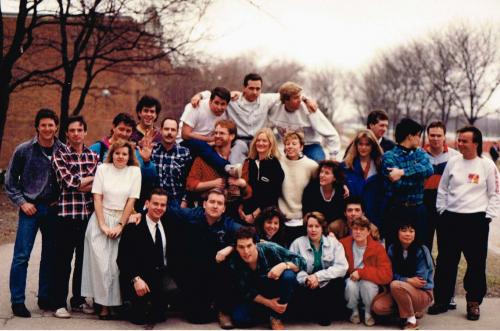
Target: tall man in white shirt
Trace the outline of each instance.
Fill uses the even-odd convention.
[[[458,130],[458,149],[462,155],[451,158],[448,162],[443,174],[439,185],[436,206],[437,210],[442,216],[437,227],[438,237],[442,238],[442,243],[439,247],[435,278],[435,304],[428,309],[430,314],[446,313],[453,291],[459,261],[462,251],[467,262],[467,269],[464,279],[464,287],[466,291],[467,307],[467,319],[472,320],[478,320],[480,316],[479,307],[487,291],[486,276],[485,272],[488,244],[489,222],[498,216],[500,207],[500,192],[499,173],[494,163],[489,159],[482,156],[482,134],[477,128],[470,126]]]

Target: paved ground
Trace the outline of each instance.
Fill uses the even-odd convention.
[[[76,313],[71,319],[63,320],[54,318],[50,312],[44,312],[39,310],[36,304],[37,277],[40,252],[40,239],[38,236],[28,272],[29,276],[26,295],[26,305],[31,311],[33,317],[29,319],[13,317],[10,307],[8,282],[8,278],[13,248],[13,244],[0,245],[0,294],[0,329],[147,329],[220,329],[216,323],[205,325],[192,325],[177,317],[173,317],[161,324],[139,327],[124,321],[99,321],[97,317]],[[482,315],[480,321],[472,322],[465,319],[465,302],[464,298],[458,298],[458,310],[449,312],[443,315],[433,316],[426,315],[420,322],[422,329],[500,329],[500,316],[498,308],[500,304],[500,298],[486,299],[481,307]],[[333,323],[330,327],[321,327],[315,324],[288,324],[286,328],[293,329],[370,329],[364,326],[355,326],[349,323]],[[397,326],[385,326],[384,329],[397,329]],[[265,324],[258,328],[268,328]],[[381,325],[377,329],[382,329]]]

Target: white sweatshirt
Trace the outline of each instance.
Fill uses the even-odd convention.
[[[298,160],[291,160],[285,157],[279,160],[285,175],[282,185],[282,196],[279,198],[278,203],[279,208],[290,221],[286,222],[286,225],[291,226],[297,226],[302,225],[302,196],[305,188],[313,177],[318,167],[319,164],[305,156]]]
[[[317,143],[321,144],[323,137],[326,141],[326,145],[331,159],[335,159],[340,149],[340,138],[338,132],[332,124],[319,109],[312,113],[309,112],[306,105],[302,102],[298,110],[291,112],[286,111],[284,105],[280,103],[274,105],[270,112],[268,120],[268,127],[277,129],[278,133],[278,142],[282,147],[282,138],[287,131],[303,131],[306,145]]]
[[[442,213],[446,210],[453,212],[468,214],[466,213],[486,212],[486,217],[492,220],[499,215],[500,203],[500,192],[499,173],[494,163],[489,159],[482,157],[477,157],[471,160],[464,159],[462,155],[458,155],[451,158],[448,162],[440,181],[436,204],[437,212]]]

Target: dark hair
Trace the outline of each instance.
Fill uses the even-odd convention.
[[[432,128],[441,128],[443,131],[445,135],[446,133],[446,126],[443,122],[438,120],[439,121],[434,121],[429,124],[427,128],[427,133],[429,133],[429,130]]]
[[[144,95],[139,101],[136,106],[136,112],[139,118],[141,118],[139,114],[142,110],[142,108],[147,107],[155,107],[155,111],[158,116],[161,110],[161,105],[159,101],[155,98],[151,96],[147,95]]]
[[[482,155],[482,148],[483,142],[482,135],[481,131],[477,128],[473,126],[466,126],[462,128],[458,130],[457,129],[457,134],[469,132],[472,132],[473,136],[472,142],[477,144],[477,155],[480,156]]]
[[[135,120],[133,118],[130,114],[122,112],[115,116],[112,123],[115,127],[119,125],[120,123],[124,123],[125,125],[130,127],[135,128],[136,124]]]
[[[78,122],[82,124],[86,133],[87,129],[87,124],[83,116],[79,115],[75,115],[77,116],[72,116],[68,117],[66,127],[66,132],[68,131],[69,125],[75,122]]]
[[[417,233],[415,233],[415,240],[411,243],[407,249],[408,254],[406,258],[403,257],[403,248],[399,239],[399,231],[409,228],[416,230],[414,218],[409,217],[399,221],[397,236],[398,236],[393,245],[393,255],[391,261],[396,272],[403,275],[407,277],[412,277],[416,275],[417,259],[417,250],[420,246],[417,240]]]
[[[325,217],[322,213],[317,211],[312,211],[314,212],[307,212],[303,218],[303,227],[307,229],[308,222],[310,218],[313,218],[317,220],[322,229],[322,235],[327,235],[328,233],[328,223],[325,218]]]
[[[223,87],[215,87],[211,92],[210,100],[214,100],[216,96],[224,100],[228,103],[230,102],[231,98],[231,96],[230,91]]]
[[[277,217],[279,221],[279,228],[277,232],[273,237],[268,239],[271,241],[280,244],[284,242],[283,232],[284,233],[286,219],[285,215],[277,208],[272,206],[266,208],[259,214],[255,220],[255,227],[258,234],[263,240],[268,240],[265,234],[264,227],[265,222],[274,218]]]
[[[413,120],[409,118],[403,118],[396,126],[395,133],[395,137],[396,141],[398,144],[402,142],[410,135],[416,135],[422,132],[423,128],[420,124]]]
[[[168,197],[168,195],[166,191],[162,188],[158,187],[152,190],[148,196],[147,200],[148,199],[149,200],[151,199],[153,195],[166,196]]]
[[[53,120],[56,126],[58,126],[59,122],[59,119],[57,115],[53,110],[46,108],[41,108],[37,113],[35,117],[35,122],[34,124],[37,129],[41,120],[46,118],[51,119]]]
[[[387,114],[384,110],[376,109],[378,110],[374,110],[369,113],[367,119],[367,127],[368,129],[371,124],[373,125],[377,124],[380,121],[389,119]]]
[[[341,167],[339,162],[331,160],[323,160],[319,162],[319,165],[317,171],[317,176],[319,179],[319,172],[320,174],[322,168],[331,168],[335,178],[336,182],[340,183],[344,183],[344,173],[342,167]]]
[[[369,232],[371,229],[371,224],[367,217],[363,216],[361,216],[359,217],[354,219],[350,225],[351,229],[355,226],[357,226],[368,229]]]
[[[247,86],[249,81],[261,81],[262,84],[263,80],[262,77],[258,74],[254,73],[250,73],[246,75],[245,76],[243,82],[244,87],[246,87]]]
[[[175,118],[171,117],[166,117],[162,120],[160,129],[163,128],[165,121],[170,120],[175,122],[177,127],[177,130],[179,125],[178,122]]]
[[[241,226],[235,233],[235,242],[237,243],[238,240],[245,239],[252,239],[253,243],[257,243],[257,235],[256,231],[253,227],[247,226]]]
[[[364,206],[362,198],[359,196],[351,195],[346,199],[345,200],[345,209],[347,209],[347,206],[350,204],[359,204],[361,207],[362,211],[364,211]]]

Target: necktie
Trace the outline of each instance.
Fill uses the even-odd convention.
[[[160,225],[156,224],[155,243],[155,248],[156,256],[157,266],[162,267],[164,266],[164,256],[162,239],[160,231],[159,226]]]

